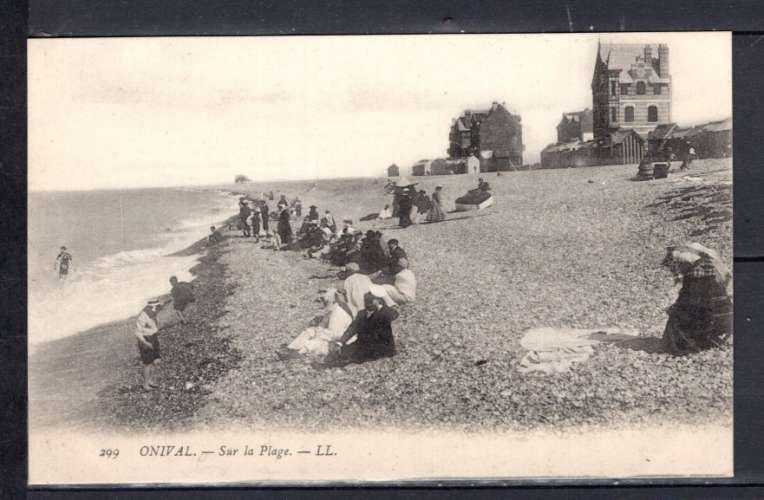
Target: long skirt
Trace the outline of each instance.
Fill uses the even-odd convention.
[[[430,210],[427,215],[427,222],[439,222],[445,220],[445,213],[441,207],[439,203],[432,203]]]
[[[325,359],[325,364],[329,366],[343,366],[355,363],[362,363],[382,358],[391,357],[396,354],[395,340],[391,338],[387,343],[367,343],[357,340],[356,342],[343,346],[339,352],[330,352]]]
[[[410,303],[414,301],[413,297],[411,297],[405,294],[392,284],[382,284],[381,286],[384,288],[390,298],[397,304],[403,304]]]
[[[305,330],[288,345],[288,348],[297,351],[299,354],[311,356],[326,356],[329,352],[329,342],[338,339],[331,330],[321,327],[310,327]]]
[[[412,211],[415,210],[415,206],[402,206],[398,208],[399,224],[402,227],[407,227],[412,224],[411,215]]]
[[[278,225],[278,230],[282,244],[288,244],[292,242],[292,232],[291,227],[287,224],[282,223]]]
[[[715,313],[710,309],[696,309],[692,311],[687,311],[673,305],[669,313],[669,317],[664,332],[663,339],[664,349],[671,354],[680,355],[697,352],[722,345],[731,332],[731,315]]]

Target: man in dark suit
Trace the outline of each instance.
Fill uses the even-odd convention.
[[[366,293],[364,297],[365,309],[358,312],[354,320],[339,340],[335,342],[324,363],[327,366],[342,366],[353,363],[361,363],[385,357],[390,357],[396,354],[395,342],[392,330],[392,323],[398,316],[398,312],[385,304],[382,298],[375,296],[371,293]],[[357,341],[350,344],[346,343],[355,336]]]

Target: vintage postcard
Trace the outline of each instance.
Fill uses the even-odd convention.
[[[731,37],[729,33],[605,33],[597,34],[114,38],[29,40],[29,183],[28,204],[29,480],[31,485],[324,483],[706,477],[732,476],[732,126]]]

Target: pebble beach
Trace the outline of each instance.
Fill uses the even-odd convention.
[[[135,347],[123,324],[98,330],[100,350],[87,364],[60,371],[95,335],[87,332],[39,349],[30,360],[30,383],[51,388],[44,403],[30,402],[30,418],[39,425],[75,425],[131,431],[237,427],[311,430],[333,428],[439,428],[465,430],[607,427],[662,423],[719,423],[732,426],[732,345],[684,357],[669,356],[656,348],[666,320],[665,309],[676,295],[669,272],[660,266],[666,246],[694,240],[719,251],[731,268],[732,250],[731,159],[696,161],[688,172],[672,172],[668,179],[634,182],[635,167],[621,166],[481,174],[492,186],[497,205],[479,212],[449,213],[446,222],[398,228],[392,220],[355,223],[360,230],[376,229],[401,242],[419,282],[416,302],[402,307],[394,328],[399,353],[392,358],[341,368],[317,370],[301,359],[279,361],[274,352],[301,332],[320,307],[314,302],[318,289],[341,285],[337,268],[294,252],[267,250],[234,230],[224,232],[225,240],[214,249],[203,249],[193,285],[198,297],[187,325],[171,325],[162,331],[162,388],[149,394],[139,391],[139,364]],[[565,373],[548,375],[518,372],[523,331],[540,326],[580,328],[618,327],[638,331],[640,343],[597,346],[591,358]],[[305,208],[312,204],[355,221],[392,201],[383,191],[384,179],[343,179],[228,186],[241,194],[268,190],[300,197]],[[437,176],[410,178],[429,193],[442,184],[448,210],[453,209],[453,200],[477,184],[473,176]],[[66,391],[95,372],[104,375],[75,398],[79,412],[67,412]]]

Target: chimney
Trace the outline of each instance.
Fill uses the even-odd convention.
[[[658,46],[659,74],[660,78],[668,78],[670,73],[669,60],[669,47],[665,44],[661,44]]]
[[[652,55],[652,46],[650,45],[645,45],[644,50],[644,57],[645,63],[651,66],[652,66],[653,62]]]

